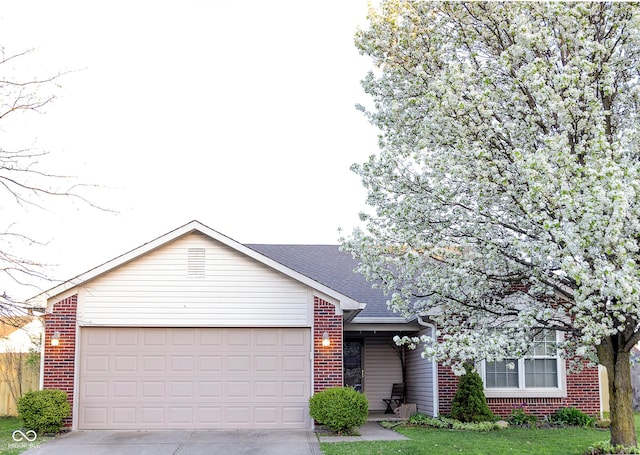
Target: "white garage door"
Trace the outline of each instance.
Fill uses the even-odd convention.
[[[296,328],[268,329],[175,328],[81,328],[78,429],[180,429],[239,428],[309,428],[308,399],[310,395],[310,329]]]

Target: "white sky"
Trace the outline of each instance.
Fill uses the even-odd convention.
[[[99,189],[86,192],[97,204],[115,210],[117,214],[102,212],[78,203],[49,204],[50,210],[15,211],[3,206],[2,230],[13,221],[16,230],[48,243],[47,248],[31,248],[22,252],[32,259],[51,264],[54,277],[65,280],[195,219],[242,243],[337,243],[339,226],[347,233],[358,223],[358,212],[365,209],[365,190],[349,167],[377,151],[377,132],[353,105],[369,102],[359,83],[372,64],[352,45],[356,27],[366,25],[367,0],[278,0],[68,1],[5,1],[0,9],[0,44],[9,53],[35,48],[20,70],[30,77],[77,69],[63,78],[54,104],[42,115],[22,116],[19,123],[0,122],[1,147],[11,144],[49,151],[47,170],[75,176],[84,183],[101,185]],[[27,298],[38,292],[21,290]]]

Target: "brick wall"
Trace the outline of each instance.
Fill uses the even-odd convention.
[[[563,407],[575,407],[592,416],[600,414],[600,398],[598,374],[598,366],[591,368],[585,367],[582,371],[574,373],[567,372],[567,397],[557,398],[536,398],[532,397],[504,398],[487,398],[487,402],[492,412],[500,417],[508,417],[514,408],[525,406],[525,412],[541,417],[548,415]],[[439,403],[440,413],[445,415],[451,412],[451,402],[456,391],[458,379],[452,372],[450,367],[438,364]]]
[[[45,332],[44,345],[45,349],[44,358],[43,389],[58,389],[66,392],[71,406],[73,406],[75,361],[76,327],[77,294],[53,304],[53,312],[45,315]],[[51,346],[51,338],[57,330],[60,334],[59,346]],[[64,421],[64,427],[70,427],[72,423],[72,415]]]
[[[343,338],[343,334],[342,315],[336,315],[336,309],[334,305],[317,297],[314,297],[314,327],[313,338],[314,360],[314,392],[318,392],[331,387],[339,387],[343,386],[343,354],[342,350]],[[322,338],[325,331],[329,334],[331,345],[327,347],[322,346]]]

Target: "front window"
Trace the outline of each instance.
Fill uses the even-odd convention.
[[[484,381],[486,395],[490,397],[511,396],[564,396],[565,369],[563,360],[559,357],[556,347],[560,334],[553,331],[543,331],[535,336],[531,347],[527,355],[520,359],[507,359],[495,362],[485,362],[481,369]]]

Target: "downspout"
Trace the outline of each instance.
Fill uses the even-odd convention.
[[[45,352],[46,346],[45,342],[46,326],[46,320],[44,314],[42,317],[42,327],[40,353],[40,361],[39,382],[39,386],[38,390],[42,390],[44,386],[44,379],[45,357]]]
[[[431,360],[432,366],[433,378],[432,385],[433,407],[433,417],[438,417],[439,413],[439,405],[438,382],[438,369],[437,362],[433,359]],[[434,341],[437,341],[436,326],[433,324],[423,321],[422,317],[418,317],[417,321],[420,326],[426,327],[431,329],[431,334]]]
[[[599,415],[601,420],[604,419],[603,398],[603,386],[602,381],[603,369],[605,369],[605,367],[601,365],[598,365],[598,380],[599,402],[600,411]]]

